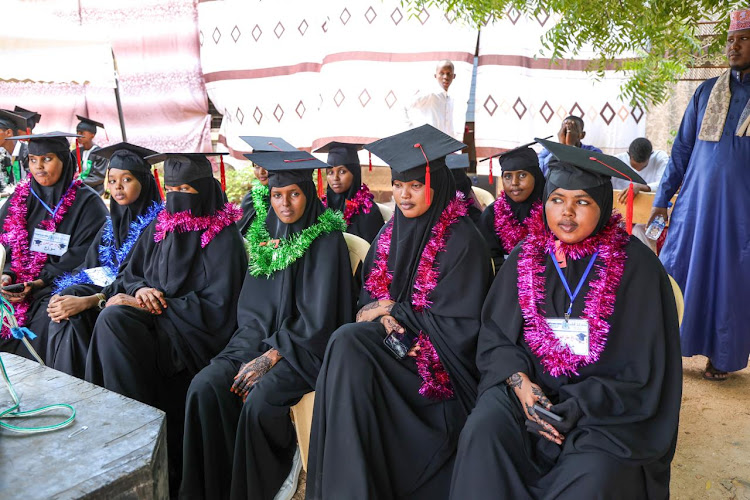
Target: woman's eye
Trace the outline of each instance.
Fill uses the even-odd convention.
[[[586,200],[581,200],[583,199],[579,200],[578,199],[578,204],[581,205],[589,205],[589,202]]]

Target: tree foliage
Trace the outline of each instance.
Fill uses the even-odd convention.
[[[555,25],[545,33],[541,41],[547,55],[556,61],[568,54],[576,55],[586,45],[592,46],[599,56],[590,63],[589,70],[600,78],[608,68],[627,72],[628,77],[621,89],[623,99],[646,108],[667,101],[672,84],[691,67],[713,61],[717,65],[726,64],[723,56],[730,11],[745,5],[745,0],[582,0],[401,0],[414,14],[424,7],[436,7],[453,14],[480,28],[492,19],[501,19],[513,8],[526,15],[543,17],[548,13],[559,19]],[[637,54],[623,61],[622,54]],[[705,24],[713,20],[718,21],[714,24]]]

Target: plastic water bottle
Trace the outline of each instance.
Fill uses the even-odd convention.
[[[657,215],[649,225],[646,230],[645,234],[647,238],[655,241],[659,238],[665,227],[665,218],[661,215]]]

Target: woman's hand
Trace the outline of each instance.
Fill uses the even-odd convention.
[[[0,291],[5,298],[12,303],[17,303],[23,301],[34,288],[39,288],[44,286],[44,281],[40,279],[24,283],[24,287],[22,291],[18,292],[14,292]],[[7,275],[2,275],[1,281],[3,286],[6,286],[10,284],[10,277]]]
[[[84,297],[80,297],[71,295],[55,295],[51,297],[48,305],[47,312],[51,320],[58,323],[93,307],[98,304],[98,299],[96,295]]]
[[[145,287],[140,289],[136,292],[135,297],[140,307],[146,309],[153,314],[162,314],[163,309],[167,308],[167,304],[163,292],[160,291],[154,288],[149,288]]]
[[[262,355],[241,366],[239,372],[235,375],[233,384],[230,390],[242,398],[244,402],[249,394],[251,388],[256,383],[281,359],[280,353],[276,349],[271,349]]]
[[[118,305],[123,305],[132,307],[140,309],[145,309],[144,307],[140,306],[136,298],[132,296],[123,293],[119,293],[107,300],[105,308],[106,307]]]
[[[528,376],[524,373],[518,372],[509,377],[506,382],[514,391],[516,396],[520,402],[527,417],[527,429],[530,422],[534,424],[531,428],[539,433],[542,437],[561,446],[565,437],[561,434],[550,424],[538,416],[533,407],[536,404],[548,410],[552,408],[552,404],[538,385],[531,382]]]
[[[369,322],[374,321],[380,317],[390,314],[395,302],[391,300],[379,300],[370,303],[362,307],[358,312],[356,316],[356,322]]]
[[[389,315],[385,315],[380,318],[381,323],[385,328],[386,334],[389,335],[392,333],[405,334],[405,328],[401,325],[398,322],[393,316]]]

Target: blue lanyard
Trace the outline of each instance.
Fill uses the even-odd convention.
[[[41,199],[38,194],[34,191],[33,187],[30,187],[30,190],[33,195],[42,205],[46,210],[49,214],[50,213],[54,219],[54,217],[62,204],[67,190],[63,193],[54,210]],[[70,185],[68,189],[74,185],[75,179]]]
[[[570,299],[570,305],[565,315],[565,320],[567,321],[571,314],[574,301],[583,285],[598,255],[598,249],[592,256],[583,275],[579,281],[574,293],[571,293],[571,291],[567,281],[565,278],[557,260],[553,252],[550,253],[554,265],[562,281],[566,291]]]

